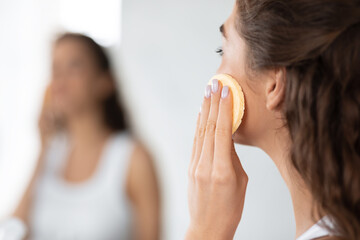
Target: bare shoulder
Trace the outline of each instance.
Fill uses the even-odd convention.
[[[131,153],[130,163],[127,181],[127,191],[129,195],[132,199],[146,199],[144,195],[148,197],[151,196],[157,196],[158,192],[158,187],[157,176],[153,160],[150,153],[144,145],[138,141],[133,142],[134,145],[132,155]]]
[[[131,178],[137,182],[142,181],[147,181],[150,179],[155,177],[155,169],[153,159],[150,153],[143,143],[139,142],[141,141],[133,140],[133,148],[130,159],[130,178]]]
[[[152,171],[153,167],[154,169],[153,163],[153,159],[150,153],[144,144],[143,145],[140,141],[134,140],[133,141],[133,146],[131,155],[130,160],[130,171],[132,170],[137,172],[139,173],[140,172],[144,174],[146,172]]]
[[[132,153],[127,185],[127,191],[129,199],[132,201],[132,205],[134,209],[135,217],[134,227],[136,239],[159,239],[160,229],[160,192],[155,169],[155,162],[147,148],[139,141],[133,140]]]
[[[145,146],[144,144],[143,144],[139,141],[134,139],[133,142],[134,148],[133,146],[133,151],[131,155],[131,158],[134,159],[143,159],[139,161],[149,161],[151,158],[151,156],[149,152]]]

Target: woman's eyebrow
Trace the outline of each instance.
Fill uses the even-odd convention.
[[[226,37],[225,27],[224,24],[222,24],[219,29],[222,34],[224,37],[225,39]]]

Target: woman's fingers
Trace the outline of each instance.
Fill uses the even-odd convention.
[[[198,117],[196,132],[193,145],[192,160],[189,172],[191,176],[199,178],[207,178],[211,176],[211,174],[221,178],[238,171],[241,176],[244,171],[234,149],[234,144],[232,138],[233,107],[232,94],[228,86],[222,87],[220,81],[214,80],[211,88],[210,84],[206,87],[204,100],[202,104],[202,110]]]
[[[233,112],[232,107],[232,95],[230,90],[228,86],[224,86],[221,93],[221,97],[219,107],[219,112],[217,120],[217,125],[215,133],[214,163],[213,170],[217,172],[217,173],[226,174],[226,171],[233,170],[232,157],[232,143],[233,145],[232,136],[232,124],[233,120],[232,113]]]
[[[192,166],[190,170],[190,174],[194,176],[195,171],[201,154],[203,142],[205,135],[206,126],[209,113],[210,109],[211,93],[211,86],[207,85],[205,90],[205,94],[201,108],[201,110],[199,122],[198,127],[196,131],[196,135],[195,137],[196,139],[194,144],[195,146],[194,154],[194,158],[192,162]]]
[[[197,132],[199,127],[200,121],[200,111],[197,116],[197,118],[195,132],[193,144],[192,150],[191,161],[191,165],[194,160],[195,152],[196,148],[197,136]]]
[[[199,162],[197,167],[197,171],[200,170],[204,173],[202,174],[209,176],[211,172],[214,155],[214,140],[215,136],[216,126],[218,115],[219,105],[222,86],[218,80],[214,79],[212,83],[212,91],[210,111],[207,119],[205,135]]]
[[[189,186],[189,205],[192,225],[189,229],[188,239],[208,239],[209,236],[219,239],[226,239],[232,236],[241,218],[247,182],[240,163],[235,151],[232,139],[232,94],[227,86],[222,88],[218,82],[213,82],[214,90],[210,99],[209,85],[206,90],[207,95],[204,99],[194,142],[193,159],[193,166]]]
[[[197,140],[197,134],[200,123],[200,114],[201,116],[200,111],[197,116],[196,126],[195,131],[193,143],[191,158],[189,166],[188,171],[189,176],[191,176],[193,167],[195,161],[194,157],[195,157],[196,148]]]

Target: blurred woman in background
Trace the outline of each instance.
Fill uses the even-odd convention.
[[[56,40],[53,51],[52,70],[52,80],[46,96],[39,123],[42,141],[42,150],[34,176],[14,215],[24,221],[28,226],[30,239],[42,240],[57,239],[65,240],[76,239],[96,240],[129,239],[152,240],[159,239],[160,214],[159,193],[155,172],[149,155],[142,145],[133,138],[126,123],[124,111],[118,101],[115,83],[108,58],[102,48],[90,38],[81,34],[66,33]]]

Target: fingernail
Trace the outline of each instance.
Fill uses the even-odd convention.
[[[229,92],[229,87],[228,86],[224,86],[222,90],[221,97],[222,98],[226,98],[228,96]]]
[[[206,98],[210,98],[211,94],[211,86],[209,85],[207,85],[205,91],[205,96]]]
[[[212,91],[213,93],[217,92],[218,88],[219,88],[219,84],[217,79],[213,79],[212,82]]]
[[[201,114],[202,107],[201,105],[199,111]]]

